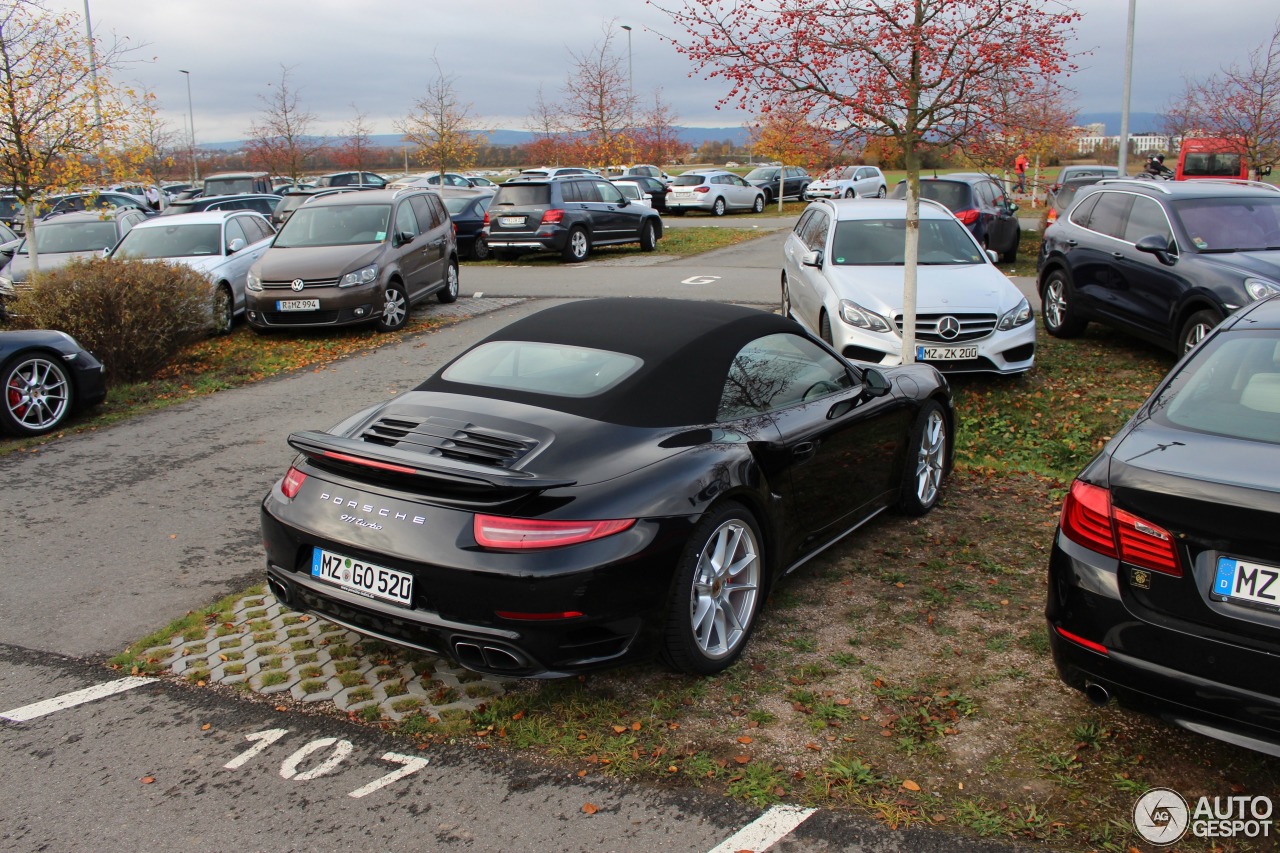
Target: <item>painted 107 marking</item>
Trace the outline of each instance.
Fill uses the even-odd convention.
[[[309,781],[327,775],[335,770],[355,749],[350,741],[330,737],[313,740],[297,750],[283,761],[278,771],[284,780]],[[380,758],[403,766],[372,782],[349,793],[349,798],[362,798],[426,767],[430,760],[426,758],[387,752]],[[254,742],[253,746],[225,764],[223,768],[233,770],[242,767],[289,733],[288,729],[271,729],[246,735],[246,740]],[[300,765],[313,754],[328,749],[332,750],[323,761],[309,770],[299,772]]]

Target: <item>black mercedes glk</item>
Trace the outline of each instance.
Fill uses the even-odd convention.
[[[1102,704],[1112,696],[1192,730],[1280,757],[1280,500],[1280,298],[1270,298],[1234,314],[1179,363],[1131,419],[1075,480],[1065,500],[1050,559],[1047,615],[1051,648],[1061,680]]]
[[[1098,321],[1138,336],[1180,354],[1191,348],[1228,314],[1256,300],[1280,291],[1280,187],[1253,182],[1208,180],[1172,182],[1121,179],[1100,181],[1095,188],[1082,190],[1071,210],[1046,229],[1037,265],[1046,331],[1064,339],[1082,334],[1089,321]]]

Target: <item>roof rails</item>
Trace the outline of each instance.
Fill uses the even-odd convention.
[[[1156,180],[1150,180],[1134,178],[1106,178],[1098,182],[1098,185],[1115,185],[1119,184],[1136,185],[1157,190],[1162,193],[1168,195],[1172,194],[1172,190],[1163,184],[1167,182]]]
[[[1241,179],[1219,178],[1210,178],[1208,179],[1196,179],[1194,183],[1209,183],[1234,185],[1252,188],[1264,189],[1275,192],[1280,192],[1280,186],[1260,181]]]

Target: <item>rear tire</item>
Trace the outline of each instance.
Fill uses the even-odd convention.
[[[459,271],[457,261],[450,260],[446,274],[446,282],[445,287],[437,292],[437,299],[442,304],[449,304],[455,302],[459,293]]]
[[[26,437],[43,435],[58,429],[74,409],[74,389],[68,372],[53,354],[27,351],[16,356],[0,370],[0,391],[4,396],[0,404],[0,423],[3,432]]]
[[[765,574],[763,542],[754,516],[742,504],[727,502],[707,513],[696,526],[679,559],[668,601],[667,618],[661,652],[663,660],[674,669],[683,673],[709,675],[723,671],[736,661],[749,639],[763,596]]]
[[[475,238],[471,253],[471,259],[478,261],[483,261],[488,259],[493,255],[486,238],[482,235]]]
[[[641,250],[645,252],[652,252],[656,247],[657,240],[655,224],[651,221],[646,221],[641,225],[640,244]]]
[[[877,192],[877,198],[885,198],[887,195],[887,190],[885,186],[881,186]]]
[[[576,227],[571,230],[562,253],[562,258],[567,262],[577,263],[585,261],[590,253],[590,241],[584,228]]]
[[[1020,228],[1016,228],[1014,233],[1014,237],[1010,249],[1001,255],[1002,262],[1007,263],[1012,263],[1016,261],[1021,237]]]
[[[1077,317],[1071,308],[1069,300],[1073,299],[1066,274],[1061,269],[1055,269],[1047,276],[1041,293],[1042,311],[1046,330],[1049,334],[1059,338],[1069,338],[1078,337],[1085,329],[1087,321]]]

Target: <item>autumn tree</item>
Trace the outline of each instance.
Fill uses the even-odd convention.
[[[677,127],[678,117],[671,105],[663,99],[662,93],[660,89],[654,91],[653,102],[639,113],[633,135],[635,156],[638,161],[660,165],[674,162],[684,148]]]
[[[1044,77],[1020,87],[1014,80],[999,89],[991,106],[993,117],[991,121],[973,129],[964,146],[967,158],[991,175],[1007,172],[1019,154],[1025,155],[1032,161],[1031,190],[1033,208],[1037,201],[1040,168],[1045,164],[1061,155],[1072,145],[1076,111],[1073,93],[1052,77]]]
[[[525,147],[531,162],[552,165],[560,165],[566,149],[567,133],[562,113],[557,105],[546,100],[542,86],[539,86],[530,112],[526,119],[526,127],[534,137]]]
[[[456,76],[445,74],[437,58],[433,56],[436,75],[427,85],[424,95],[415,102],[413,113],[396,125],[406,141],[415,145],[415,159],[442,175],[448,170],[468,168],[473,162],[479,145],[484,139],[477,131],[475,121],[471,114],[472,104],[461,101],[456,88]]]
[[[313,135],[317,117],[302,106],[299,90],[291,84],[291,68],[282,65],[279,84],[268,84],[270,92],[259,96],[263,109],[257,121],[251,126],[246,147],[249,160],[274,175],[286,175],[296,183],[305,171],[307,160],[324,147],[323,140]]]
[[[919,220],[920,151],[924,145],[960,143],[991,122],[994,97],[1009,81],[1062,74],[1069,70],[1066,42],[1078,14],[1057,0],[779,0],[764,5],[730,0],[684,0],[677,7],[664,9],[682,33],[670,41],[712,79],[724,80],[729,90],[721,103],[734,101],[749,109],[779,103],[808,115],[811,121],[845,132],[892,137],[901,148],[909,178],[905,238],[903,361],[913,361],[914,353]],[[654,0],[658,8],[674,0]]]
[[[128,110],[132,120],[123,141],[123,168],[132,167],[134,176],[154,183],[174,165],[173,153],[182,143],[182,139],[161,116],[156,96],[150,90],[143,88],[131,93]]]
[[[104,152],[116,149],[126,127],[127,114],[120,91],[110,83],[110,72],[117,69],[126,51],[121,44],[96,45],[96,74],[90,59],[90,50],[80,18],[71,13],[53,14],[34,2],[6,0],[0,4],[0,183],[9,186],[24,206],[26,234],[34,233],[36,206],[32,201],[49,188],[77,186],[97,179],[106,167]],[[33,242],[30,255],[33,270],[39,270],[39,258]]]
[[[335,159],[338,165],[344,168],[362,172],[367,169],[371,155],[372,143],[372,129],[367,122],[367,115],[353,103],[351,107],[354,112],[354,116],[344,129],[342,142],[335,153]]]
[[[1203,120],[1203,129],[1212,135],[1232,141],[1248,165],[1250,177],[1255,179],[1263,168],[1280,164],[1280,19],[1269,41],[1250,52],[1247,63],[1225,66],[1216,74],[1189,86],[1190,99],[1194,110]]]
[[[570,52],[571,70],[564,86],[564,100],[560,109],[566,127],[573,133],[585,162],[601,165],[629,162],[634,158],[635,146],[630,130],[635,112],[634,99],[630,91],[629,78],[624,61],[613,49],[615,23],[611,21],[604,23],[603,39],[581,53]]]
[[[1170,139],[1171,145],[1176,145],[1183,139],[1203,130],[1205,126],[1205,118],[1199,114],[1196,93],[1196,84],[1190,80],[1184,80],[1183,91],[1169,100],[1165,105],[1157,120],[1157,130]]]
[[[784,165],[812,167],[828,160],[831,150],[831,132],[810,121],[807,111],[784,106],[766,109],[749,130],[752,151],[755,156],[778,162]],[[782,211],[783,193],[778,186],[777,196],[778,210]]]

